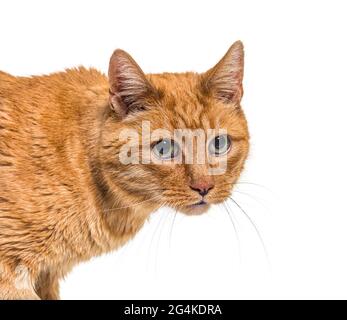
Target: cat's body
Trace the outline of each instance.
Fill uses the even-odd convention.
[[[165,165],[159,169],[153,165],[122,166],[115,158],[119,149],[115,136],[124,126],[136,128],[139,120],[134,114],[127,115],[130,108],[138,109],[137,102],[156,107],[152,110],[138,111],[144,121],[156,118],[156,126],[172,129],[178,127],[199,128],[208,111],[201,108],[202,95],[192,95],[193,91],[200,86],[201,77],[193,73],[153,75],[146,76],[158,93],[155,97],[147,92],[140,92],[139,87],[147,84],[139,82],[144,75],[131,73],[138,67],[130,57],[119,51],[116,58],[118,72],[124,72],[114,81],[112,74],[112,58],[109,78],[95,70],[80,68],[45,76],[26,78],[13,76],[0,72],[0,298],[59,299],[58,280],[65,275],[79,262],[115,249],[130,240],[143,225],[150,214],[165,203],[188,213],[197,209],[191,203],[200,199],[194,192],[196,186],[211,184],[211,195],[205,197],[213,204],[224,200],[240,173],[248,151],[248,133],[245,119],[241,110],[233,111],[233,122],[223,124],[235,134],[235,154],[230,156],[229,162],[233,167],[222,177],[209,178],[204,166]],[[218,105],[211,113],[224,114],[224,102],[213,103]],[[191,193],[176,186],[187,180]],[[237,108],[242,93],[238,93],[237,100],[227,102]],[[185,111],[189,116],[182,125],[179,120]],[[171,117],[164,111],[177,113],[180,117]],[[128,79],[131,86],[125,88],[124,79]],[[127,58],[128,65],[123,71],[122,64]],[[211,97],[206,96],[206,106],[211,103]],[[114,97],[124,100],[114,101]],[[217,183],[222,186],[218,190]]]
[[[108,82],[106,77],[93,70],[78,69],[45,77],[23,78],[14,78],[5,74],[0,74],[0,184],[1,188],[0,207],[0,262],[3,268],[8,268],[9,281],[13,282],[18,272],[26,272],[18,268],[18,262],[30,270],[32,280],[42,277],[44,282],[48,272],[53,282],[66,273],[76,263],[115,248],[129,239],[143,223],[150,210],[142,207],[136,217],[136,222],[127,221],[116,236],[110,232],[102,213],[98,192],[94,185],[91,167],[93,157],[93,140],[97,140],[97,129],[102,125],[104,109],[108,102]],[[57,298],[54,288],[52,292],[38,293],[44,297]],[[119,214],[126,215],[130,221],[132,213],[125,209]],[[4,297],[1,285],[6,279],[0,277],[0,297]],[[34,292],[29,293],[34,297]]]

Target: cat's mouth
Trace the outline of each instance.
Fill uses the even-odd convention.
[[[186,214],[191,215],[199,215],[204,213],[209,209],[210,205],[209,203],[204,200],[200,200],[199,202],[194,203],[194,204],[182,207],[180,211],[181,211]]]
[[[193,207],[196,206],[200,206],[207,205],[207,202],[204,200],[202,200],[192,205]]]

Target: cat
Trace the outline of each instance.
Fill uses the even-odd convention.
[[[151,213],[163,206],[168,206],[188,215],[201,214],[209,209],[210,205],[223,202],[228,198],[243,169],[249,148],[249,136],[246,118],[241,108],[244,55],[243,44],[237,40],[214,67],[203,73],[177,73],[145,74],[129,54],[117,48],[110,59],[108,77],[94,69],[78,68],[43,76],[17,77],[0,71],[0,299],[59,299],[59,281],[78,263],[118,248],[134,237],[144,224]],[[213,137],[206,149],[215,163],[181,163],[173,161],[179,148],[182,155],[184,148],[172,139],[161,139],[150,144],[151,151],[161,163],[123,163],[120,156],[121,150],[128,142],[119,138],[124,130],[133,130],[141,136],[141,124],[146,121],[151,124],[151,129],[164,129],[169,132],[182,128],[203,130],[225,128],[226,134]],[[210,174],[208,170],[223,158],[227,165],[224,174]]]

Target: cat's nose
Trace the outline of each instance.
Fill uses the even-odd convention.
[[[203,196],[207,195],[210,190],[213,189],[214,185],[215,184],[211,181],[198,181],[190,184],[190,188],[195,191],[199,193],[202,197]]]

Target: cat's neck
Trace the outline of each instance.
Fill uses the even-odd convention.
[[[143,203],[134,197],[115,183],[109,182],[103,173],[99,149],[101,145],[101,131],[106,120],[110,115],[111,110],[109,105],[108,96],[108,90],[105,88],[99,91],[95,100],[97,103],[90,103],[82,108],[85,112],[81,112],[81,138],[83,141],[85,153],[85,157],[88,161],[87,166],[89,173],[89,187],[94,197],[94,202],[103,225],[107,228],[111,235],[122,242],[128,240],[134,236],[141,228],[150,214],[157,209],[157,205],[152,204],[148,202]]]
[[[135,236],[135,235],[142,227],[151,213],[157,209],[156,205],[132,199],[133,197],[119,187],[117,189],[114,185],[112,188],[106,182],[101,170],[98,170],[92,165],[91,175],[93,180],[93,188],[100,218],[103,224],[107,229],[111,236],[116,242],[114,246],[119,246]]]

